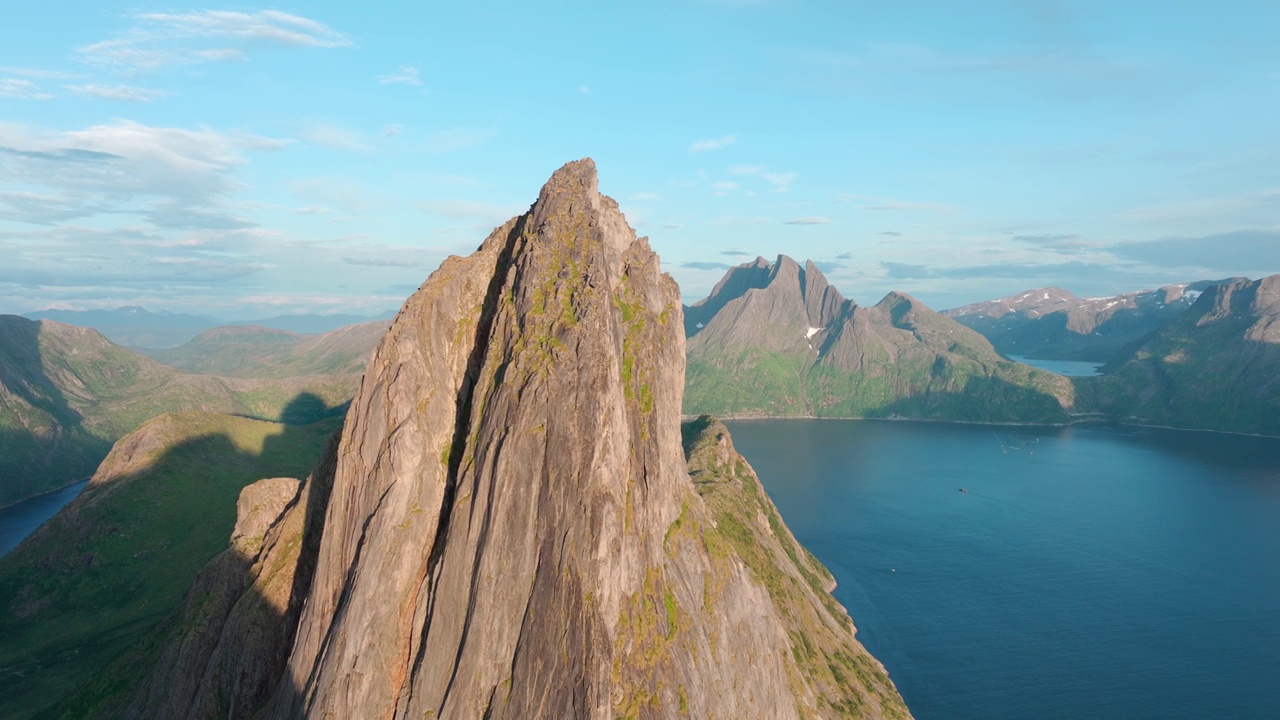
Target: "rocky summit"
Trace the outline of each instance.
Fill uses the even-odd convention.
[[[555,172],[529,211],[495,230],[472,256],[448,259],[406,303],[374,353],[335,449],[273,523],[243,516],[232,544],[248,577],[206,609],[197,586],[171,623],[186,646],[161,645],[156,668],[127,705],[135,717],[406,718],[709,718],[910,717],[883,668],[854,640],[852,622],[830,594],[831,575],[794,540],[721,424],[707,417],[681,428],[685,342],[679,291],[644,238],[636,238],[614,201],[599,193],[593,161],[581,159]],[[242,514],[270,512],[291,488],[278,484],[241,503]]]

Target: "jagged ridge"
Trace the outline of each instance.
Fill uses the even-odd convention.
[[[869,309],[842,298],[811,261],[803,268],[784,255],[772,267],[762,260],[730,270],[710,298],[689,309],[703,319],[689,329],[686,412],[747,416],[790,415],[837,417],[892,417],[1009,422],[1066,422],[1074,391],[1065,379],[1006,360],[981,335],[935,312],[907,294],[893,292]]]

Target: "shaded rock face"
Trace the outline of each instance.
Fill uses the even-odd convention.
[[[280,622],[285,628],[262,648],[241,625],[212,623],[202,644],[214,652],[168,649],[176,667],[202,668],[209,687],[237,693],[234,707],[164,701],[181,679],[155,679],[148,692],[163,717],[390,718],[909,717],[893,685],[852,636],[852,624],[829,594],[831,576],[796,544],[721,427],[706,419],[685,439],[679,425],[685,349],[678,290],[644,239],[636,239],[612,200],[598,193],[594,164],[585,160],[568,164],[552,177],[529,212],[498,228],[470,258],[449,258],[406,303],[370,363],[334,454],[322,532],[297,535],[297,504],[272,525],[254,567],[271,565],[284,547],[302,546],[299,558],[279,564],[299,569]],[[248,681],[227,684],[229,659],[261,669]],[[256,692],[275,667],[283,674],[265,706]],[[293,637],[287,661],[269,662],[279,637]],[[302,586],[309,588],[295,625],[291,615]],[[235,602],[271,596],[260,588]]]
[[[1107,367],[1103,377],[1077,379],[1083,408],[1117,419],[1183,427],[1238,431],[1280,435],[1280,274],[1257,280],[1234,280],[1208,288],[1183,315],[1127,347]]]
[[[1063,422],[1074,398],[1067,380],[1005,360],[982,335],[935,312],[905,293],[890,293],[874,307],[861,307],[841,296],[811,261],[802,266],[782,255],[773,266],[761,260],[731,270],[708,298],[689,309],[700,321],[685,328],[688,339],[688,372],[685,410],[689,413],[709,412],[728,415],[809,415],[839,417],[908,417],[986,421]]]

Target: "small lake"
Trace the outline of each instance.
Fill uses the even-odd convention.
[[[1067,377],[1083,377],[1099,375],[1101,367],[1105,365],[1105,362],[1059,360],[1034,359],[1013,355],[1006,356],[1011,360]]]
[[[89,480],[84,480],[54,491],[37,496],[4,508],[0,508],[0,556],[5,555],[65,505],[79,495]]]
[[[1280,718],[1280,440],[1133,428],[1016,428],[877,421],[768,420],[728,422],[738,449],[749,459],[795,535],[831,569],[840,584],[834,595],[851,611],[861,640],[885,665],[918,720],[1092,718]]]

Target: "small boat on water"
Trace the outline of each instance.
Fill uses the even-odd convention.
[[[968,493],[968,490],[965,488],[959,488],[959,492],[962,493]]]

